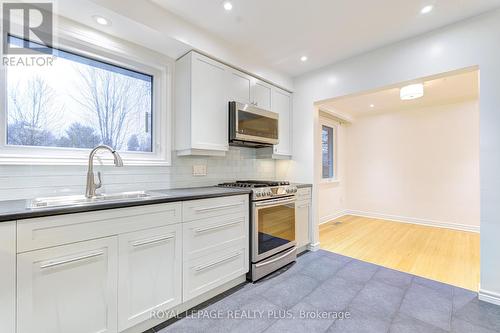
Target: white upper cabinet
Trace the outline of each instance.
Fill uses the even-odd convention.
[[[233,101],[250,104],[263,109],[279,113],[279,134],[280,144],[275,147],[272,158],[289,158],[291,154],[291,94],[254,77],[196,52],[192,51],[176,61],[175,82],[175,107],[174,111],[175,125],[175,148],[178,155],[205,155],[224,156],[228,148],[228,102]]]
[[[209,58],[194,52],[191,52],[176,62],[175,113],[175,144],[178,155],[224,155],[228,148],[228,102],[226,86],[226,66]]]
[[[272,88],[270,85],[263,82],[255,79],[252,88],[251,93],[252,97],[252,101],[254,105],[260,108],[272,111]]]
[[[247,104],[251,104],[251,89],[253,82],[253,77],[236,70],[232,69],[228,71],[227,92],[228,90],[228,101],[234,101]]]
[[[274,152],[273,156],[276,158],[286,158],[292,156],[292,95],[285,91],[277,88],[273,88],[272,94],[273,108],[271,110],[279,114],[279,127],[278,132],[279,140],[279,144],[274,146]]]
[[[229,101],[234,101],[242,103],[251,104],[270,111],[272,107],[272,86],[266,83],[240,71],[232,68],[228,70],[227,89]]]

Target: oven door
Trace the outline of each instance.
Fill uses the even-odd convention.
[[[251,105],[234,102],[230,102],[230,120],[232,127],[231,139],[235,141],[261,143],[269,145],[275,145],[279,143],[278,134],[278,120],[279,116],[277,113],[257,108]]]
[[[252,261],[257,262],[270,256],[293,246],[296,244],[295,225],[295,197],[288,197],[290,198],[269,200],[253,203],[252,238]]]

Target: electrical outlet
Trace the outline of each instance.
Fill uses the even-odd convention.
[[[206,176],[207,174],[207,166],[205,165],[193,165],[192,168],[192,172],[193,176]]]

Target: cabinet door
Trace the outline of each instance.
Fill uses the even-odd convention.
[[[16,300],[16,223],[15,221],[12,222],[4,222],[0,223],[0,265],[1,269],[0,278],[0,332],[14,333],[16,324],[15,322],[16,314],[15,308]]]
[[[305,201],[301,202],[296,202],[296,232],[297,248],[307,245],[309,242],[309,229],[311,209],[311,205],[310,201]]]
[[[234,70],[228,70],[228,79],[227,83],[228,97],[228,101],[234,101],[242,103],[250,104],[252,79],[251,77],[241,72]]]
[[[226,87],[226,68],[223,64],[219,63],[199,54],[193,53],[192,67],[191,116],[191,148],[207,150],[228,151],[228,101]]]
[[[274,153],[279,155],[290,156],[292,155],[292,122],[291,115],[292,107],[291,94],[281,90],[277,89],[273,89],[273,111],[279,114],[279,144],[274,146]]]
[[[181,282],[182,273],[181,268],[182,261],[181,254],[181,224],[151,229],[127,234],[119,235],[119,290],[118,294],[119,330],[124,330],[150,318],[152,310],[166,310],[180,304],[182,287]]]
[[[272,101],[271,103],[272,95],[272,90],[271,86],[259,80],[254,79],[254,83],[252,86],[252,93],[251,100],[257,107],[268,110],[272,111]]]
[[[17,333],[106,333],[117,332],[117,237],[112,237],[99,239],[23,253],[17,256],[17,284],[18,306]]]

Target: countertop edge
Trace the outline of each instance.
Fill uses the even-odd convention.
[[[307,187],[312,188],[313,186],[314,185],[307,183],[294,183],[291,185],[294,185],[298,188],[309,188]]]
[[[102,203],[82,206],[60,207],[55,207],[50,209],[34,210],[27,210],[24,212],[0,213],[0,223],[5,222],[35,218],[46,217],[70,214],[122,208],[144,206],[157,204],[196,200],[231,196],[240,195],[247,195],[251,194],[251,190],[240,190],[236,191],[232,191],[215,193],[195,194],[191,195],[187,194],[175,196],[153,197],[149,199],[107,203]]]

